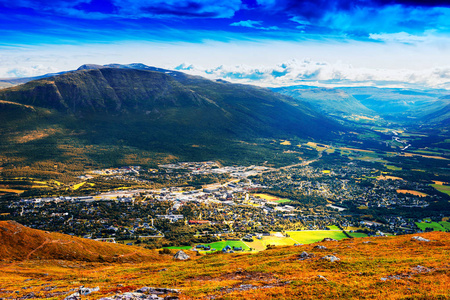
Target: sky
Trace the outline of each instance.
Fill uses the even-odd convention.
[[[310,85],[325,86],[360,85],[423,88],[450,88],[450,1],[430,0],[337,0],[333,1],[313,0],[117,0],[0,0],[0,78],[33,76],[75,69],[83,64],[136,63],[177,70],[214,79],[221,78],[231,81],[265,86]]]

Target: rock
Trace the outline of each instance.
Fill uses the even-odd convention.
[[[325,250],[327,249],[327,247],[320,245],[318,245],[314,247],[314,249]]]
[[[321,275],[318,275],[318,278],[323,280],[327,281],[329,280],[325,277]]]
[[[81,298],[80,294],[77,292],[75,293],[74,293],[70,295],[63,299],[66,300],[80,300]]]
[[[18,299],[18,300],[33,299],[37,298],[37,297],[34,293],[30,293],[24,296],[16,299]]]
[[[322,242],[337,241],[336,239],[330,238],[325,238],[320,242]]]
[[[173,293],[180,293],[179,290],[175,289],[165,288],[144,287],[143,287],[135,291],[138,293],[155,294],[159,295]]]
[[[427,242],[431,241],[420,236],[414,236],[410,239],[413,240],[425,242]]]
[[[242,290],[248,290],[256,288],[251,284],[243,284],[239,286],[239,289]]]
[[[412,268],[412,270],[413,272],[418,273],[427,273],[433,271],[433,269],[429,268],[419,265],[418,265]]]
[[[314,257],[315,255],[312,253],[308,253],[304,251],[305,252],[302,252],[299,256],[299,260],[303,260]]]
[[[76,300],[81,299],[81,296],[84,295],[88,295],[92,293],[92,292],[96,292],[99,291],[99,287],[92,288],[85,288],[84,286],[80,286],[78,290],[78,292],[76,292],[66,297],[64,300]]]
[[[128,292],[126,293],[109,297],[102,298],[99,300],[164,300],[164,298],[162,298],[156,295],[152,294],[147,295],[142,293],[132,292]]]
[[[148,287],[143,287],[137,290],[135,291],[138,293],[146,293],[152,288]]]
[[[190,259],[190,255],[189,257],[184,251],[181,250],[177,252],[173,257],[173,259],[182,260],[186,260]]]
[[[91,288],[93,289],[87,288],[86,288],[83,286],[82,285],[79,289],[79,294],[82,295],[88,295],[92,293],[92,292],[96,292],[99,291],[99,287]]]
[[[393,279],[400,280],[405,276],[402,277],[401,275],[391,275],[387,277],[380,278],[382,281],[393,280]]]
[[[327,255],[323,257],[320,259],[324,259],[327,260],[331,262],[336,262],[341,260],[337,257],[333,255]]]

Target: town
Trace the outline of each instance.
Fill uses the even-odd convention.
[[[228,240],[246,242],[247,249],[255,249],[251,243],[269,236],[287,239],[293,244],[297,242],[293,233],[303,231],[337,231],[345,237],[410,233],[423,231],[417,223],[436,221],[441,221],[444,226],[448,224],[444,215],[417,214],[417,210],[425,210],[431,203],[440,201],[442,197],[429,185],[387,175],[382,169],[356,161],[332,164],[306,164],[277,169],[264,166],[222,166],[218,162],[209,161],[205,162],[186,162],[162,165],[150,170],[135,166],[90,171],[78,178],[84,180],[58,196],[25,198],[9,204],[0,217],[4,219],[12,219],[37,229],[62,232],[72,235],[105,241],[139,244],[152,248],[184,246]],[[96,184],[115,181],[145,185],[141,188],[101,190],[89,193]],[[382,209],[385,213],[376,215],[371,212]],[[406,212],[415,209],[416,218]],[[204,251],[211,250],[205,245]]]

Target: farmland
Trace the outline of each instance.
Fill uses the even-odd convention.
[[[448,222],[431,222],[427,221],[429,222],[420,222],[422,223],[416,222],[416,224],[420,229],[425,231],[427,228],[431,228],[435,231],[445,231],[450,230],[450,223]]]
[[[450,186],[446,185],[434,184],[430,185],[435,188],[437,190],[448,195],[450,195]]]
[[[292,239],[301,244],[308,244],[320,241],[324,239],[325,238],[332,238],[338,240],[339,240],[343,239],[348,237],[341,231],[333,230],[314,230],[312,231],[290,231],[286,232],[290,237]]]
[[[228,245],[228,246],[233,247],[242,247],[243,250],[250,250],[250,249],[244,242],[240,241],[218,241],[220,242],[216,242],[204,244],[201,245],[209,246],[212,248],[210,249],[215,249],[218,251],[222,250],[222,249]],[[206,251],[202,251],[200,252],[204,252]],[[209,252],[211,251],[207,251],[205,252]]]

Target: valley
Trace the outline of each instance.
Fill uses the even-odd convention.
[[[430,295],[437,298],[445,294],[447,237],[449,229],[450,138],[443,91],[427,92],[422,102],[416,91],[400,104],[396,102],[405,91],[355,88],[331,89],[281,89],[284,95],[262,88],[211,80],[137,64],[100,66],[86,65],[77,70],[49,76],[0,90],[0,147],[0,224],[6,238],[1,247],[0,297],[24,299],[45,297],[62,299],[79,290],[82,285],[100,289],[92,292],[91,299],[137,291],[146,286],[156,286],[175,299],[264,299],[268,292],[273,299],[288,299],[300,294],[320,299],[334,299],[344,292],[350,298],[359,297],[359,284],[368,285],[374,298],[384,295],[387,286],[405,285],[398,292],[415,298],[423,288],[431,289]],[[191,256],[189,261],[177,261],[172,257],[179,249]],[[367,106],[369,93],[385,102]],[[418,234],[431,240],[429,245],[411,238]],[[417,108],[425,110],[415,120],[410,116]],[[25,234],[21,240],[8,235],[13,231]],[[405,250],[414,262],[400,256]],[[329,262],[331,253],[341,260]],[[439,283],[431,290],[433,280]],[[340,111],[332,110],[338,104]]]

